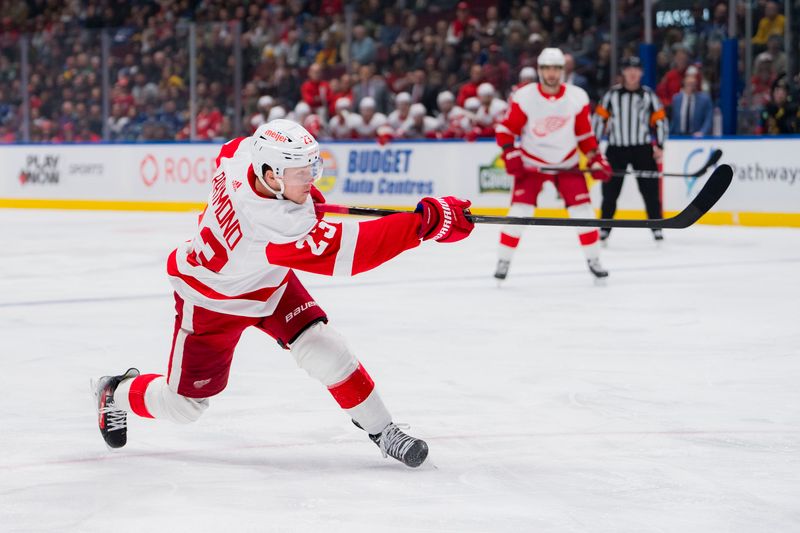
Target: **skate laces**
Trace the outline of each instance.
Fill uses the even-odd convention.
[[[106,431],[114,431],[126,429],[127,413],[123,410],[115,408],[114,404],[112,403],[99,409],[99,413],[105,415],[106,425]]]
[[[384,458],[390,455],[393,457],[401,460],[413,445],[416,439],[404,433],[402,430],[411,428],[408,424],[398,424],[390,423],[381,434],[378,444]]]

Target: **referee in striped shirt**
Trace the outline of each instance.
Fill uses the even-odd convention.
[[[653,90],[641,85],[642,71],[641,63],[638,57],[630,57],[622,62],[623,84],[612,87],[596,107],[593,125],[596,136],[599,140],[608,132],[608,145],[605,156],[614,171],[625,171],[630,164],[634,170],[658,170],[657,163],[661,161],[662,150],[668,128],[664,108]],[[660,196],[660,179],[646,178],[637,178],[638,187],[644,201],[648,218],[662,218],[662,206]],[[619,176],[602,183],[602,218],[613,218],[624,179]],[[601,228],[600,237],[604,242],[609,236],[610,228]],[[664,239],[661,229],[653,229],[654,238],[658,241]]]

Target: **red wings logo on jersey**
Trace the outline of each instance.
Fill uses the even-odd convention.
[[[537,137],[543,137],[556,131],[564,126],[570,118],[562,116],[550,116],[538,120],[533,124],[532,131]]]

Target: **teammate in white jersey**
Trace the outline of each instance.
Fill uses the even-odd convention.
[[[312,184],[321,174],[320,150],[316,140],[301,126],[288,120],[276,120],[259,127],[252,137],[235,138],[221,148],[207,206],[201,216],[196,234],[170,254],[166,267],[175,291],[176,321],[167,374],[141,374],[133,368],[121,375],[100,377],[95,387],[101,435],[109,446],[117,449],[127,443],[127,414],[186,423],[196,421],[208,407],[210,398],[226,388],[234,349],[244,329],[253,326],[268,334],[292,354],[299,366],[322,383],[357,426],[365,430],[384,453],[412,467],[418,466],[427,458],[427,443],[403,433],[393,422],[366,370],[329,322],[327,316],[299,281],[293,269],[328,275],[350,276],[372,269],[427,239],[450,243],[467,237],[474,227],[466,217],[470,203],[451,197],[422,199],[414,213],[398,214],[370,221],[329,222],[316,212],[315,204],[325,200]]]
[[[598,145],[591,126],[588,94],[580,88],[563,83],[565,58],[560,49],[546,47],[538,58],[538,83],[530,83],[520,88],[511,96],[506,116],[496,128],[496,142],[502,147],[506,171],[515,178],[508,216],[532,216],[543,182],[552,180],[563,198],[570,216],[577,218],[595,218],[586,181],[582,173],[574,172],[541,171],[541,167],[576,168],[579,161],[578,149],[585,154],[594,177],[601,180],[609,180],[611,173],[610,166],[598,149]],[[520,241],[523,228],[519,226],[510,226],[500,234],[499,256],[495,276],[499,280],[504,280],[507,276],[513,254]],[[596,278],[606,278],[608,273],[599,262],[598,229],[578,228],[579,239],[590,271]]]

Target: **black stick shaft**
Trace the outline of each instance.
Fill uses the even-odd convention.
[[[673,217],[657,219],[637,220],[565,218],[547,217],[513,217],[469,215],[471,221],[475,223],[509,225],[542,226],[602,227],[615,228],[671,228],[678,229],[687,227],[693,224],[715,204],[723,195],[732,181],[733,171],[729,165],[719,165],[712,174],[697,195],[684,210]],[[317,204],[317,208],[324,212],[368,216],[385,216],[400,213],[411,213],[411,211],[345,206],[329,204]]]

